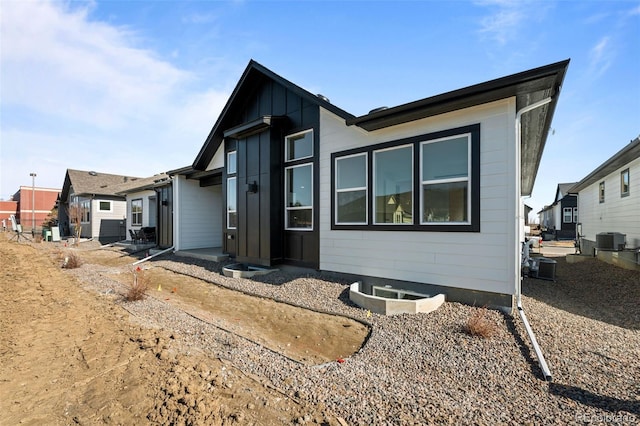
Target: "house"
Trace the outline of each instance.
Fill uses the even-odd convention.
[[[575,239],[576,235],[575,229],[578,218],[577,195],[568,191],[577,183],[562,183],[558,184],[554,201],[551,205],[545,205],[543,209],[538,213],[541,226],[543,230],[543,237],[548,240],[552,239],[559,240],[568,240]]]
[[[127,207],[125,196],[115,194],[123,189],[122,184],[128,183],[133,184],[141,178],[87,171],[67,169],[62,190],[60,196],[58,214],[61,236],[72,236],[76,225],[76,216],[80,221],[81,230],[80,237],[85,238],[93,238],[104,244],[126,239],[126,229]]]
[[[191,166],[174,172],[174,201],[186,194],[183,204],[174,206],[181,239],[198,238],[198,245],[218,246],[239,262],[269,267],[279,265],[311,268],[362,281],[365,286],[388,285],[426,294],[446,293],[448,300],[512,308],[521,281],[520,254],[524,233],[524,196],[530,195],[569,60],[564,61],[390,108],[377,108],[362,116],[355,116],[332,104],[325,96],[312,94],[256,62],[249,63]]]
[[[571,193],[577,194],[577,203],[580,214],[580,218],[578,227],[580,234],[580,248],[582,253],[593,254],[597,248],[618,250],[621,244],[628,249],[640,249],[640,217],[638,213],[640,205],[640,137],[637,137],[610,158],[603,163],[570,189]],[[612,239],[611,235],[615,235],[616,241],[615,245],[608,244]]]
[[[156,188],[165,184],[170,179],[166,173],[161,173],[150,177],[137,179],[133,181],[124,182],[112,187],[115,195],[124,196],[126,203],[126,236],[137,235],[142,232],[144,239],[154,243],[156,239],[158,212],[158,200]]]

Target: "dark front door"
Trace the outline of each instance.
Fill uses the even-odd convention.
[[[156,189],[158,195],[156,198],[158,206],[157,207],[158,216],[157,227],[157,243],[160,248],[168,248],[173,246],[173,202],[172,185],[168,185]]]

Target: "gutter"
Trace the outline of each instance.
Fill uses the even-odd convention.
[[[536,338],[527,318],[522,305],[521,294],[522,277],[521,276],[521,240],[524,241],[524,236],[520,224],[520,219],[523,215],[521,197],[521,141],[522,137],[521,132],[521,119],[522,115],[530,111],[548,104],[552,101],[553,97],[548,97],[523,108],[516,113],[515,121],[516,139],[516,156],[517,180],[516,184],[517,190],[516,198],[518,201],[517,205],[516,228],[517,243],[515,253],[516,251],[517,268],[516,301],[517,309],[529,337],[537,358],[545,380],[552,381],[552,375],[539,346]]]

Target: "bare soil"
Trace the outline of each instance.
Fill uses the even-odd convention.
[[[0,369],[0,424],[210,424],[289,424],[296,423],[338,425],[343,421],[278,389],[261,379],[244,373],[212,354],[189,352],[180,345],[180,339],[167,331],[139,325],[121,302],[84,289],[72,276],[60,268],[63,249],[52,250],[52,243],[17,243],[3,234],[0,238]],[[352,319],[310,311],[270,300],[242,294],[159,268],[143,271],[150,285],[149,295],[176,306],[194,316],[216,324],[234,333],[306,364],[333,362],[358,350],[368,335],[368,328]],[[117,252],[98,250],[82,254],[82,261],[111,267],[128,265],[135,259]],[[132,282],[132,270],[111,275],[124,284]]]

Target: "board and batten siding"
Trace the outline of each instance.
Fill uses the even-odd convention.
[[[640,247],[640,157],[629,163],[583,189],[578,194],[578,222],[582,224],[582,237],[595,243],[597,234],[605,232],[618,232],[626,234],[627,247]],[[629,167],[630,187],[628,196],[622,197],[621,192],[620,176],[621,172]],[[599,183],[605,181],[605,203],[599,203]]]
[[[222,247],[222,185],[217,185],[200,188],[198,180],[190,180],[180,175],[174,181],[174,230],[179,230],[175,236],[175,250],[182,250],[212,247]]]
[[[346,126],[343,119],[321,108],[320,139],[320,269],[337,272],[506,294],[515,294],[514,270],[518,269],[515,258],[516,232],[518,222],[516,177],[515,122],[515,100],[507,99],[424,119],[368,133],[360,128]],[[331,190],[331,154],[337,152],[478,123],[481,125],[480,136],[480,232],[455,232],[340,230],[331,230],[332,195]]]

